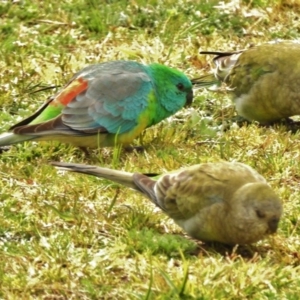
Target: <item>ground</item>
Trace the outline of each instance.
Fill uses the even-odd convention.
[[[134,145],[144,145],[144,152],[127,152],[118,148],[93,151],[89,157],[74,147],[56,142],[29,142],[17,145],[2,153],[0,161],[1,176],[0,213],[0,299],[241,299],[299,299],[300,290],[299,161],[299,132],[292,132],[285,124],[263,127],[256,123],[238,124],[235,110],[227,93],[198,89],[193,105],[146,131],[142,138],[135,141]],[[158,62],[180,69],[192,78],[210,71],[212,58],[199,54],[199,50],[237,50],[278,38],[295,39],[299,37],[300,23],[299,19],[300,7],[298,0],[266,1],[262,0],[244,1],[146,1],[142,0],[130,1],[62,0],[58,2],[50,1],[0,1],[1,72],[0,77],[0,129],[3,133],[12,125],[34,111],[78,70],[89,64],[116,59],[130,59],[145,63]],[[217,244],[206,244],[191,239],[151,203],[135,192],[107,181],[84,175],[59,172],[48,163],[53,160],[95,164],[128,171],[160,173],[203,162],[225,160],[247,163],[263,175],[283,201],[284,213],[277,234],[268,239],[246,247],[229,247]],[[34,92],[45,87],[55,87],[49,90]]]

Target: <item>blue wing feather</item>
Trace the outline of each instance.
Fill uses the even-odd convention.
[[[121,133],[129,131],[135,127],[142,111],[147,108],[148,102],[148,97],[154,87],[150,76],[144,66],[138,63],[129,61],[116,61],[103,64],[95,65],[86,68],[74,76],[73,80],[81,76],[88,81],[88,87],[86,91],[76,96],[62,111],[62,119],[64,124],[75,130],[82,131],[96,132],[100,129],[104,128],[110,133]]]

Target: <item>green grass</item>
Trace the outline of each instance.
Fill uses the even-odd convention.
[[[298,299],[300,294],[299,181],[299,132],[292,133],[283,125],[262,128],[256,124],[238,126],[235,121],[236,113],[227,94],[200,90],[195,93],[193,107],[180,112],[175,116],[147,130],[141,139],[146,149],[143,153],[118,151],[120,149],[102,149],[88,158],[75,147],[53,142],[30,142],[15,146],[0,156],[1,183],[0,210],[0,299],[239,299]],[[60,86],[66,83],[74,72],[91,63],[119,59],[133,59],[144,63],[159,62],[184,70],[192,78],[210,69],[209,57],[199,55],[199,50],[235,50],[276,38],[292,39],[298,37],[300,7],[297,0],[260,0],[219,3],[215,1],[157,1],[127,1],[65,0],[55,3],[51,1],[2,1],[0,5],[1,72],[0,77],[1,132],[38,108],[55,89],[31,93],[42,86]],[[124,170],[160,173],[207,161],[234,160],[249,164],[265,176],[284,203],[284,214],[277,235],[251,246],[232,248],[217,244],[206,244],[192,240],[178,227],[148,201],[135,192],[107,181],[83,175],[58,172],[47,163],[52,160],[92,163]]]

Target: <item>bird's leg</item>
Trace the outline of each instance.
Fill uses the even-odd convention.
[[[125,146],[123,147],[125,151],[129,152],[133,152],[135,150],[139,153],[144,152],[145,148],[141,145],[143,145],[143,138],[145,133],[141,133],[139,136],[139,144],[140,142],[141,146]]]

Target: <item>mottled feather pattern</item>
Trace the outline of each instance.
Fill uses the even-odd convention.
[[[177,174],[167,174],[163,176],[157,181],[157,182],[154,188],[155,193],[157,198],[158,206],[164,211],[168,214],[172,213],[173,210],[177,211],[177,195],[173,193],[174,187],[177,186]]]
[[[147,196],[152,202],[160,208],[160,203],[158,202],[157,195],[155,191],[155,189],[156,181],[150,178],[145,175],[137,173],[132,174],[132,178],[133,182],[136,187],[135,189],[139,191],[143,194]]]
[[[282,212],[282,204],[263,177],[250,167],[240,163],[231,163],[225,162],[200,164],[166,174],[155,180],[139,173],[130,173],[98,167],[91,170],[90,166],[81,165],[56,162],[52,165],[71,171],[89,174],[108,179],[132,188],[142,193],[160,208],[191,236],[198,239],[208,241],[217,241],[229,244],[245,244],[255,242],[276,231]]]
[[[236,66],[238,59],[243,51],[237,51],[239,52],[229,53],[224,54],[219,52],[218,56],[213,59],[213,63],[214,62],[216,66],[216,70],[215,75],[218,79],[226,82],[226,79],[228,75],[231,71],[234,66]],[[201,52],[201,54],[212,54],[209,52]]]
[[[215,86],[217,78],[219,86],[223,80],[231,91],[238,114],[249,120],[254,120],[264,124],[275,122],[285,118],[300,114],[300,75],[299,71],[300,63],[297,58],[300,54],[300,43],[297,41],[275,41],[251,47],[249,49],[233,52],[226,52],[204,51],[200,53],[217,55],[213,60],[216,66],[214,71],[215,79],[212,78],[212,74],[202,76],[192,80],[193,84],[201,86]]]
[[[299,63],[291,58],[300,56],[300,44],[286,41],[274,44],[268,43],[248,49],[240,56],[238,68],[233,68],[232,74],[229,74],[227,81],[229,85],[235,87],[234,91],[236,107],[239,114],[250,120],[256,120],[262,123],[270,122],[291,116],[300,114],[300,75],[296,66]]]
[[[235,164],[234,167],[230,164],[206,164],[203,169],[197,165],[190,168],[174,174],[165,175],[159,179],[155,187],[159,206],[173,218],[182,218],[182,216],[189,216],[202,209],[205,207],[217,202],[226,201],[226,197],[231,198],[233,191],[224,187],[232,185],[230,181],[235,181],[234,187],[235,189],[249,180],[249,175],[252,176],[252,173],[247,174],[243,168],[239,168],[239,164]],[[257,178],[253,177],[253,182],[255,182]],[[227,191],[228,195],[224,195],[224,191]],[[240,175],[244,172],[245,177]],[[198,185],[194,184],[199,181]]]

